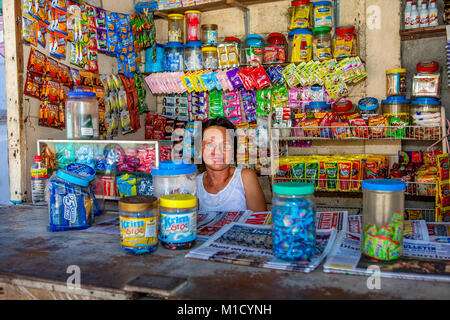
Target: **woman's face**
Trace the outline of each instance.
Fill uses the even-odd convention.
[[[219,171],[226,169],[232,163],[234,148],[233,144],[233,140],[230,134],[225,128],[217,126],[213,126],[208,128],[203,132],[202,147],[202,154],[203,160],[207,168],[214,170]]]

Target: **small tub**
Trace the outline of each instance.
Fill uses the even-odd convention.
[[[260,35],[255,34],[251,34],[246,37],[245,43],[246,47],[245,49],[247,66],[248,65],[253,66],[257,66],[262,65],[263,61],[263,48],[264,44],[263,39]]]
[[[366,120],[367,121],[369,117],[375,116],[379,115],[379,104],[377,99],[373,97],[365,97],[367,98],[360,99],[358,103],[359,112],[362,118]]]
[[[196,195],[196,175],[197,169],[194,164],[185,164],[180,161],[180,164],[171,160],[166,161],[159,162],[159,168],[152,168],[151,172],[154,186],[154,196],[159,197],[163,195],[180,193]]]

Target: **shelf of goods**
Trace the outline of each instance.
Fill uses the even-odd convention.
[[[320,144],[319,148],[328,141],[326,146],[344,144],[350,141],[358,141],[363,144],[370,141],[377,144],[370,149],[378,148],[377,154],[383,154],[383,143],[389,144],[395,141],[400,143],[397,148],[401,148],[401,140],[416,141],[422,141],[425,146],[435,143],[441,142],[440,152],[444,153],[448,152],[445,140],[447,132],[444,107],[441,107],[441,127],[416,126],[392,127],[372,127],[368,126],[354,127],[349,126],[339,127],[330,126],[306,127],[278,127],[274,126],[271,112],[268,118],[270,155],[272,184],[285,181],[302,181],[314,183],[318,192],[327,194],[336,193],[342,194],[347,193],[362,193],[361,187],[362,175],[352,180],[352,173],[344,181],[338,177],[339,173],[333,178],[321,176],[318,170],[322,169],[320,162],[336,162],[336,171],[340,170],[338,165],[346,166],[340,162],[349,163],[347,168],[351,173],[355,168],[350,165],[353,160],[359,159],[358,170],[364,169],[361,164],[375,159],[379,155],[351,155],[343,153],[348,145],[342,145],[342,151],[329,156],[306,153],[299,155],[298,150],[305,150],[309,148],[296,148],[295,156],[290,154],[288,143],[298,141],[309,141],[313,146],[315,141]],[[436,183],[432,181],[421,182],[411,181],[405,181],[407,186],[405,194],[409,196],[434,197],[436,193]],[[390,178],[392,167],[384,168],[383,176],[377,178]],[[308,162],[316,172],[308,175]],[[299,170],[286,177],[282,175],[289,170]],[[391,150],[385,157],[389,158],[399,155],[393,155]],[[300,173],[301,177],[297,177]]]
[[[438,25],[440,26],[435,26],[429,27],[419,28],[404,30],[400,30],[400,34],[401,40],[405,41],[406,40],[413,40],[426,38],[441,37],[445,37],[446,35],[446,25]]]
[[[50,176],[53,171],[64,167],[71,162],[82,163],[92,166],[96,171],[96,177],[95,182],[96,190],[103,190],[103,192],[96,192],[96,197],[107,200],[119,200],[120,198],[117,186],[117,179],[127,174],[136,177],[136,181],[143,178],[151,176],[151,167],[158,167],[162,156],[164,160],[171,155],[162,155],[160,152],[162,146],[169,146],[173,141],[165,140],[158,141],[154,140],[138,141],[116,140],[37,140],[37,154],[42,155],[44,162],[47,166]]]

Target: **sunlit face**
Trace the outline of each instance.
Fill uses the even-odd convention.
[[[219,171],[225,169],[230,166],[232,162],[234,150],[233,140],[230,133],[228,133],[226,129],[222,127],[217,126],[213,126],[208,128],[203,132],[202,147],[202,154],[203,160],[207,168]]]

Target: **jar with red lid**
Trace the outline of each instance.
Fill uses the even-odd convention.
[[[438,62],[434,61],[427,61],[423,62],[419,62],[416,67],[417,71],[413,76],[412,91],[412,96],[417,97],[430,97],[439,98],[440,92],[440,70]]]
[[[312,24],[311,25],[312,15],[312,3],[308,0],[299,0],[291,2],[291,6],[289,9],[289,13],[291,17],[289,29],[293,30],[297,28],[310,28]]]
[[[270,33],[267,39],[267,43],[264,48],[263,58],[264,64],[269,64],[282,63],[286,62],[287,42],[283,34],[279,33]]]
[[[201,12],[196,10],[190,10],[185,12],[186,19],[186,42],[193,41],[201,41],[201,30],[200,26],[201,18]]]
[[[245,56],[245,52],[241,47],[241,41],[239,38],[233,37],[225,37],[223,45],[225,49],[223,49],[220,45],[219,48],[219,60],[221,55],[221,50],[225,50],[226,54],[228,58],[227,67],[233,67],[245,64],[246,59]],[[220,65],[220,60],[219,63]]]
[[[357,36],[355,30],[355,26],[342,26],[336,28],[335,32],[335,36],[333,42],[333,57],[337,59],[341,59],[346,57],[357,56]]]
[[[342,121],[349,114],[354,113],[355,109],[351,101],[344,99],[342,99],[337,101],[332,104],[332,111],[336,113]]]

